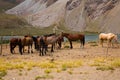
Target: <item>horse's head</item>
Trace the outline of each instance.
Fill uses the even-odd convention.
[[[62,37],[66,37],[70,34],[68,33],[63,33],[62,31],[61,35]]]
[[[117,35],[114,35],[113,39],[112,40],[113,42],[118,43],[118,39]]]

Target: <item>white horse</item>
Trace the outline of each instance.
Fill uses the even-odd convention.
[[[116,35],[112,33],[106,33],[108,34],[104,33],[100,33],[99,36],[100,43],[102,46],[103,48],[103,44],[104,40],[107,40],[107,43],[108,47],[113,47],[113,44],[116,43],[117,45],[118,42],[117,35]]]

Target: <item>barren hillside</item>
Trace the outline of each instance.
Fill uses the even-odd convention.
[[[120,10],[120,5],[119,0],[26,0],[17,6],[5,12],[9,14],[14,14],[24,16],[28,21],[30,23],[34,26],[41,27],[48,27],[54,24],[56,24],[59,26],[60,26],[59,23],[61,23],[68,28],[74,31],[78,31],[99,32],[109,32],[120,33],[120,26],[119,28],[120,22],[120,14],[119,16]]]

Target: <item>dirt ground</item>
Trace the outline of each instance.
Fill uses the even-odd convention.
[[[37,67],[33,67],[30,71],[23,69],[21,71],[19,70],[13,69],[15,70],[9,70],[7,71],[7,75],[2,78],[5,80],[120,80],[120,67],[113,70],[104,70],[106,71],[98,70],[97,71],[96,66],[92,66],[88,65],[90,62],[99,57],[106,58],[120,58],[120,48],[108,48],[108,52],[106,46],[106,44],[104,48],[103,48],[97,43],[86,43],[84,48],[80,48],[80,44],[75,42],[73,42],[73,49],[66,48],[70,45],[67,43],[63,43],[63,45],[61,49],[55,49],[51,56],[50,54],[51,54],[50,50],[48,51],[46,56],[39,56],[39,52],[34,50],[34,53],[32,54],[25,53],[21,56],[17,51],[18,51],[16,47],[15,52],[17,53],[13,54],[10,54],[9,47],[4,45],[3,50],[2,56],[0,56],[1,58],[12,59],[19,59],[17,58],[24,60],[42,61],[47,60],[52,60],[56,61],[63,60],[61,61],[78,60],[83,60],[84,62],[84,64],[83,65],[79,67],[73,68],[67,69],[69,70],[59,72],[59,73],[54,70],[56,69],[52,69],[52,72],[47,75],[50,78],[39,78],[39,76],[44,75],[46,76],[43,69]],[[71,74],[70,72],[71,70]]]

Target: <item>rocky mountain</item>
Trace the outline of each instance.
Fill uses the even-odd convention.
[[[60,27],[60,23],[61,24],[70,29],[74,31],[78,31],[83,32],[83,31],[94,32],[107,32],[120,33],[120,26],[119,28],[120,22],[120,1],[118,0],[26,0],[17,6],[11,9],[6,11],[7,14],[13,14],[22,16],[26,18],[28,22],[34,26],[41,27],[48,27],[55,24],[56,25]]]
[[[25,0],[2,0],[0,1],[4,1],[12,3],[17,3],[18,4],[24,1]]]
[[[23,1],[25,0],[0,0],[0,13],[5,11],[13,7],[14,7]]]

